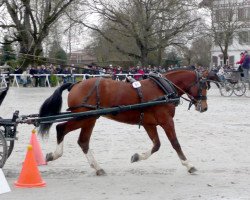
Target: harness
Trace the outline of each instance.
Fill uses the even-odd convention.
[[[175,87],[172,82],[168,80],[169,79],[163,77],[159,74],[158,74],[153,73],[149,74],[149,79],[156,83],[164,92],[166,96],[167,95],[168,98],[179,98],[177,91]],[[180,103],[178,102],[177,101],[176,106]]]
[[[84,97],[82,104],[78,105],[79,106],[69,107],[67,110],[67,111],[72,110],[79,108],[84,107],[92,109],[100,109],[103,107],[100,107],[100,101],[99,86],[100,82],[102,78],[103,77],[99,77],[96,81],[93,87],[89,90],[88,94]],[[87,103],[89,99],[90,98],[94,91],[96,91],[96,105],[92,105],[88,104]]]
[[[172,82],[167,79],[163,77],[159,74],[152,73],[148,75],[148,78],[158,85],[162,90],[165,93],[164,98],[169,98],[167,99],[175,98],[179,98],[177,91],[173,85]],[[131,83],[136,90],[138,95],[140,99],[141,104],[142,103],[144,102],[143,97],[143,95],[141,89],[141,85],[138,87],[134,87],[135,83],[140,83],[133,78],[131,77],[127,77],[127,81]],[[143,120],[144,114],[143,110],[141,110],[139,122],[139,129],[141,125]],[[176,106],[180,103],[178,102],[175,103],[175,107]]]

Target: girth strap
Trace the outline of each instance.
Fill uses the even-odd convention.
[[[142,90],[141,91],[141,87],[142,86],[138,87],[135,88],[140,99],[140,103],[143,103],[144,101]],[[141,125],[144,117],[144,114],[143,110],[141,110],[139,122],[138,121],[139,129]],[[128,82],[130,82],[133,86],[133,82],[134,83],[138,81],[136,80],[135,79],[131,77],[127,77]]]
[[[144,102],[143,96],[142,92],[141,87],[137,87],[135,88],[140,99],[141,104],[143,102]],[[128,82],[129,82],[133,85],[134,82],[137,82],[137,80],[135,80],[135,79],[131,77],[127,77]]]

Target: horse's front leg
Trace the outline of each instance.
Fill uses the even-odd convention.
[[[135,162],[142,160],[146,160],[147,159],[154,153],[159,150],[160,146],[160,141],[158,136],[157,129],[155,125],[144,125],[144,127],[149,136],[153,143],[153,145],[152,149],[148,150],[148,151],[141,154],[135,153],[137,154],[135,154],[131,157],[131,161],[132,163]]]
[[[165,124],[161,124],[161,126],[164,130],[172,146],[175,150],[177,153],[179,158],[180,158],[182,165],[186,166],[189,173],[195,173],[193,172],[197,171],[195,167],[189,162],[183,152],[176,136],[175,130],[174,123],[172,118],[169,118]]]

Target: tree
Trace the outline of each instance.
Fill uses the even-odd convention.
[[[166,53],[165,61],[165,65],[169,66],[171,65],[176,66],[180,66],[181,56],[182,55],[178,54],[177,49],[171,49],[170,51]]]
[[[192,43],[191,46],[184,46],[186,47],[179,48],[183,58],[183,64],[188,66],[197,64],[207,68],[210,66],[211,60],[211,47],[212,45],[211,38],[207,37],[202,37],[198,38],[195,38]]]
[[[90,46],[92,46],[93,51],[97,58],[97,60],[101,63],[110,64],[121,61],[121,62],[125,61],[130,63],[134,63],[134,64],[138,62],[138,60],[123,53],[117,50],[115,46],[103,37],[98,34],[97,32],[93,31],[92,32],[92,41]],[[120,34],[109,29],[109,27],[107,24],[107,28],[103,23],[102,29],[103,33],[107,36],[112,38],[116,43],[122,46],[124,47],[122,48],[130,49],[130,52],[136,52],[136,47],[135,43],[128,38],[124,37]]]
[[[57,41],[55,41],[52,46],[50,50],[49,55],[50,60],[52,60],[52,62],[58,63],[63,65],[67,63],[67,54],[60,45]]]
[[[4,40],[2,48],[2,54],[1,63],[4,63],[11,60],[14,60],[15,58],[14,50],[13,49],[10,42],[8,41],[7,37],[4,37]]]
[[[212,45],[211,38],[207,37],[200,37],[202,38],[197,38],[192,42],[191,51],[193,54],[192,60],[191,60],[193,64],[197,64],[205,67],[209,67],[211,62],[211,47]]]
[[[193,64],[193,60],[192,62],[194,56],[194,52],[192,51],[191,47],[186,46],[182,48],[181,47],[181,51],[183,56],[183,65],[189,66]]]
[[[204,23],[204,31],[207,35],[213,39],[213,43],[214,45],[219,47],[223,55],[223,60],[225,65],[228,58],[228,50],[229,46],[233,44],[233,38],[237,38],[238,32],[242,27],[244,25],[242,21],[239,20],[241,11],[238,11],[238,6],[236,5],[234,1],[233,3],[229,1],[227,5],[223,7],[222,6],[218,7],[214,4],[217,2],[213,1],[209,2],[208,0],[204,0],[200,5],[205,6],[205,10],[210,11],[206,13],[210,13],[210,17],[212,20],[211,27]]]
[[[43,40],[48,36],[50,29],[54,22],[58,20],[65,11],[75,0],[50,0],[52,1],[44,0],[2,0],[0,5],[2,9],[6,9],[11,21],[6,21],[0,20],[0,28],[8,29],[11,34],[9,36],[9,40],[12,42],[18,41],[20,48],[20,55],[23,55],[25,59],[23,64],[25,68],[29,62],[35,61],[36,57],[42,55],[43,50],[42,45]],[[32,55],[28,57],[24,55],[30,55]]]
[[[139,61],[144,65],[148,65],[148,58],[151,52],[159,51],[159,60],[161,60],[162,53],[167,46],[185,44],[192,36],[193,30],[195,30],[195,25],[199,18],[193,16],[193,12],[196,8],[194,3],[192,0],[188,1],[184,0],[122,0],[114,2],[102,0],[90,0],[88,6],[92,13],[97,13],[100,17],[101,26],[95,24],[80,20],[81,18],[76,13],[76,17],[71,19],[76,23],[81,24],[97,32],[111,44],[115,47],[115,49],[121,53]],[[131,48],[127,48],[128,42],[122,42],[122,40],[117,40],[117,38],[121,38],[125,41],[129,41],[129,44],[132,44]],[[113,37],[113,35],[120,35],[120,37]],[[111,32],[114,34],[106,34]]]

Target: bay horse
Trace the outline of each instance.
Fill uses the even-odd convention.
[[[39,117],[50,116],[59,114],[62,106],[62,92],[67,89],[69,90],[68,97],[68,109],[72,112],[81,112],[101,108],[110,108],[115,106],[136,104],[140,103],[140,98],[136,90],[130,83],[103,78],[91,78],[74,84],[66,83],[57,88],[54,92],[42,105],[39,112]],[[168,103],[149,107],[143,109],[143,119],[141,119],[141,110],[135,110],[127,111],[116,114],[105,115],[104,117],[120,122],[135,125],[139,123],[143,126],[153,144],[151,149],[141,154],[136,153],[131,157],[131,162],[135,162],[148,159],[151,155],[159,150],[161,144],[158,136],[157,127],[158,125],[162,127],[181,161],[182,165],[186,166],[189,173],[194,173],[196,169],[187,159],[182,150],[177,138],[173,119],[175,115],[176,104],[172,103]],[[162,75],[162,76],[171,82],[179,98],[185,93],[190,100],[190,105],[194,104],[196,110],[200,112],[205,112],[208,108],[206,94],[207,96],[207,82],[209,78],[209,73],[198,74],[195,70],[182,69],[168,72]],[[79,145],[86,157],[91,167],[95,169],[97,175],[104,175],[105,171],[100,166],[89,149],[90,138],[98,116],[85,119],[79,119],[56,124],[57,138],[57,146],[55,151],[46,155],[47,162],[55,160],[62,156],[63,152],[63,141],[66,134],[77,129],[81,129],[78,141]],[[150,78],[139,81],[144,102],[151,101],[165,95],[162,89],[154,82]],[[40,124],[38,133],[43,136],[48,135],[51,124]]]

